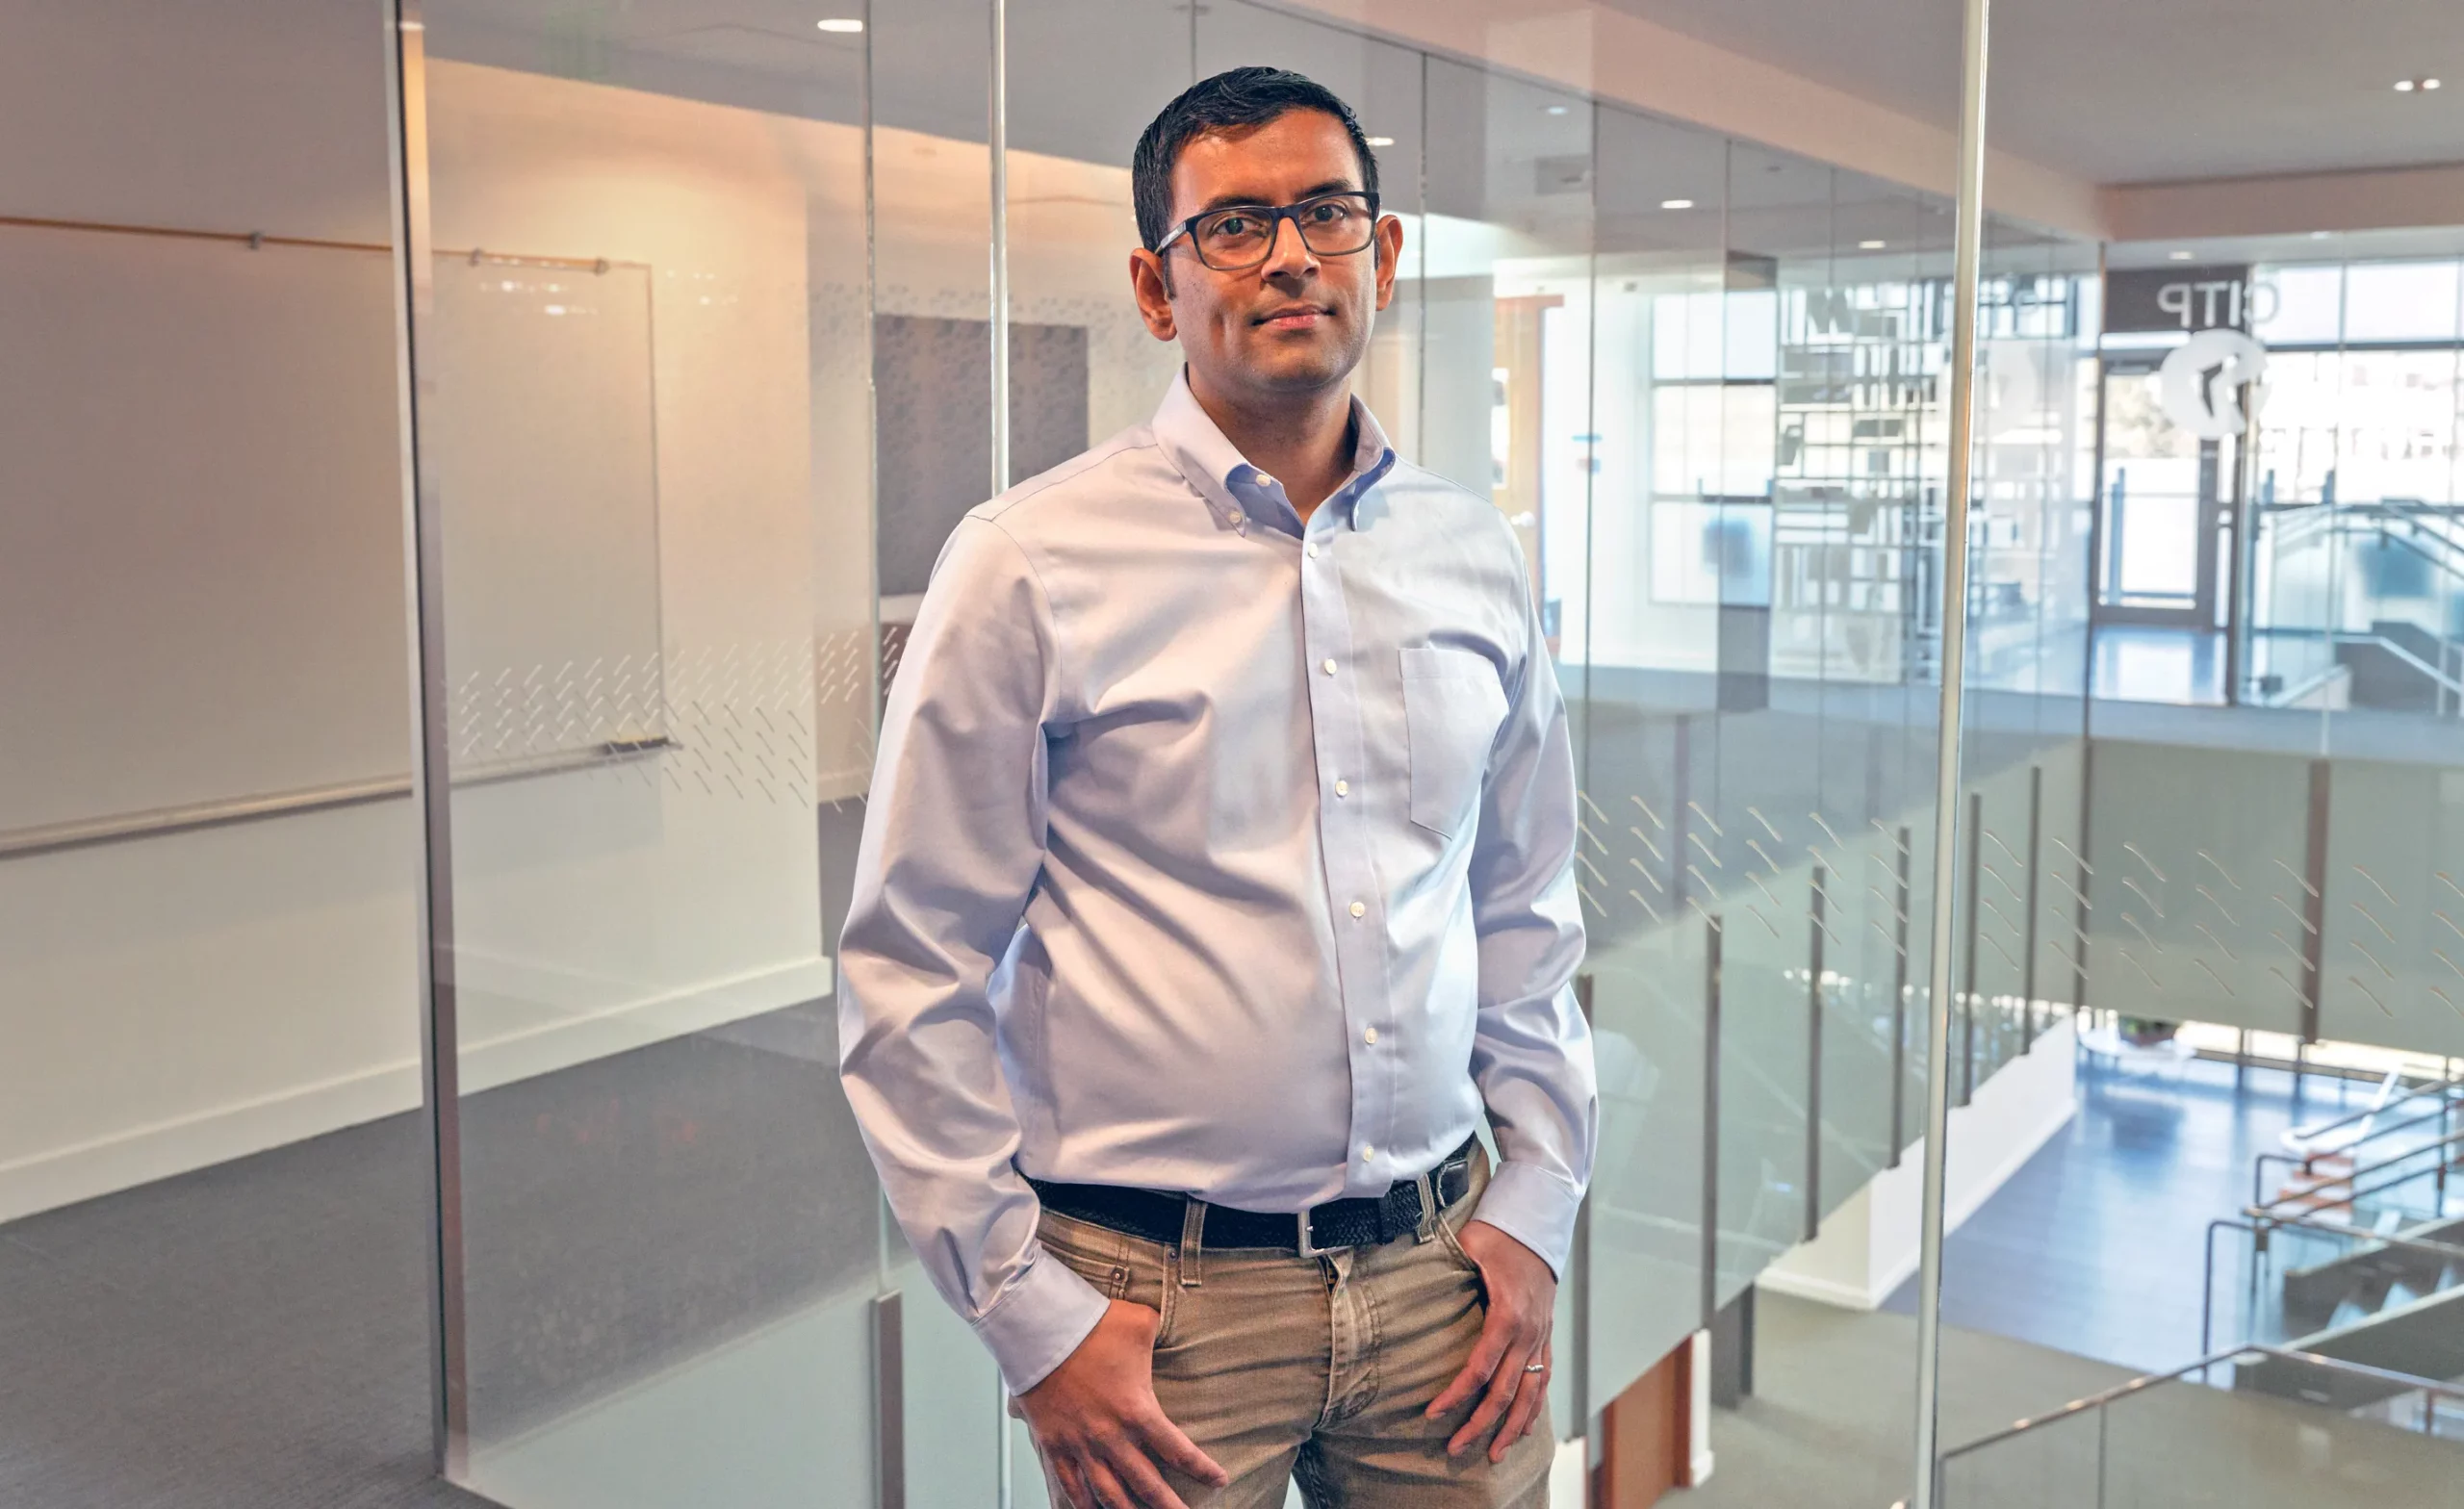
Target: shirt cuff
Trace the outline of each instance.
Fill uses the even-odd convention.
[[[1562,1283],[1570,1256],[1580,1192],[1538,1164],[1506,1161],[1497,1165],[1473,1216],[1506,1233],[1540,1256]]]
[[[1031,1390],[1073,1352],[1094,1328],[1109,1307],[1106,1297],[1063,1263],[1038,1249],[1008,1292],[972,1324],[974,1331],[990,1352],[1013,1396]]]

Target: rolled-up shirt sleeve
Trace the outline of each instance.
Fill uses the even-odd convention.
[[[1577,840],[1575,781],[1568,716],[1536,611],[1525,596],[1526,654],[1489,760],[1469,876],[1479,962],[1478,1017],[1472,1065],[1502,1157],[1476,1215],[1537,1252],[1562,1279],[1571,1251],[1578,1209],[1589,1180],[1597,1142],[1598,1102],[1590,1032],[1574,997],[1572,982],[1584,955],[1584,934],[1573,871]]]
[[[1031,1389],[1083,1342],[1106,1309],[1107,1299],[1037,1244],[1038,1199],[1014,1166],[1020,1128],[1000,1062],[991,981],[1016,931],[1044,858],[1047,780],[1045,727],[1052,704],[1056,654],[1052,612],[1029,559],[996,521],[973,514],[954,531],[937,562],[888,696],[848,916],[841,934],[840,1074],[893,1213],[934,1285],[988,1345],[1013,1393]]]

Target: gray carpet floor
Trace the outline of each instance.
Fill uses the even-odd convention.
[[[1764,1291],[1757,1295],[1756,1392],[1734,1410],[1714,1410],[1711,1432],[1716,1470],[1709,1483],[1668,1501],[1679,1509],[1886,1509],[1912,1490],[1915,1325],[1912,1318],[1886,1312],[1856,1313]],[[1975,1332],[1950,1330],[1943,1338],[1944,1391],[1940,1433],[1945,1444],[1960,1444],[2135,1376],[2128,1370],[2055,1350]]]
[[[430,1477],[424,1124],[401,1115],[0,1226],[0,1507],[33,1509],[415,1509],[482,1503]],[[465,1101],[465,1208],[474,1435],[484,1442],[566,1412],[872,1274],[878,1257],[877,1196],[866,1159],[834,1082],[833,1023],[827,1007],[802,1007],[512,1085]]]
[[[2181,1384],[2152,1390],[2112,1409],[2104,1446],[2105,1492],[2097,1491],[2098,1445],[2090,1415],[1965,1459],[1946,1475],[1942,1509],[2165,1509],[2195,1503],[2256,1509],[2453,1509],[2464,1506],[2464,1445],[2269,1397]],[[1854,1313],[1765,1292],[1758,1296],[1757,1393],[1734,1410],[1714,1410],[1711,1430],[1716,1471],[1707,1484],[1665,1500],[1666,1509],[1889,1509],[1912,1492],[1915,1322],[1890,1312]],[[1942,1338],[1941,1444],[1950,1449],[2130,1379],[2135,1371],[2001,1336],[1946,1326]]]

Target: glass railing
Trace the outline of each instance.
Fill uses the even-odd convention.
[[[2464,508],[2399,499],[2258,507],[2251,561],[2248,664],[2248,700],[2272,706],[2371,707],[2449,715],[2464,712]]]
[[[2100,1509],[2201,1503],[2265,1506],[2387,1506],[2389,1483],[2454,1482],[2464,1468],[2464,1389],[2371,1366],[2272,1347],[2242,1347],[2220,1352],[2170,1372],[2142,1377],[1942,1453],[1935,1500],[1939,1509]]]
[[[2351,1348],[2334,1339],[2348,1338],[2365,1353],[2396,1346],[2426,1367],[2433,1358],[2452,1353],[2464,1359],[2464,1220],[2380,1232],[2310,1216],[2220,1220],[2210,1223],[2202,1328],[2203,1344],[2319,1345],[2341,1355]],[[2391,1341],[2386,1333],[2392,1324],[2413,1333]],[[2464,1375],[2464,1361],[2441,1376]]]

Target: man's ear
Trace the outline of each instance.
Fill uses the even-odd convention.
[[[1171,301],[1172,295],[1169,267],[1166,260],[1154,252],[1142,247],[1131,252],[1129,266],[1133,296],[1142,320],[1152,336],[1159,341],[1169,342],[1177,338],[1177,323]]]
[[[1399,217],[1386,216],[1381,217],[1373,232],[1375,293],[1374,309],[1383,312],[1391,303],[1399,266],[1404,232]]]

